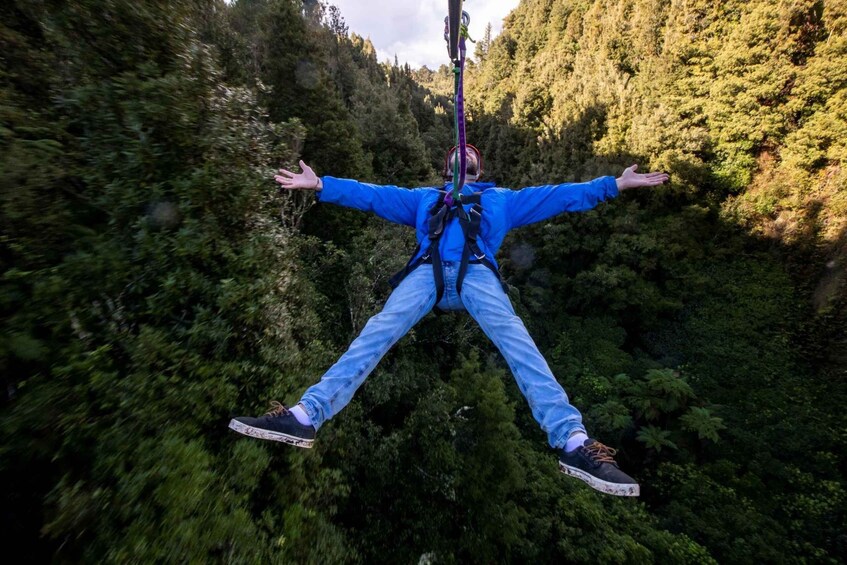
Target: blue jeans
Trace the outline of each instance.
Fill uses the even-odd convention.
[[[493,272],[482,264],[469,264],[460,296],[455,285],[459,268],[458,262],[443,262],[445,289],[438,306],[445,310],[466,310],[479,324],[507,361],[521,391],[528,401],[534,417],[547,434],[550,445],[555,448],[563,447],[569,436],[578,431],[585,432],[580,412],[571,405],[565,392],[555,378]],[[431,266],[425,263],[408,275],[389,297],[382,311],[371,318],[343,356],[326,372],[318,383],[308,389],[300,401],[316,429],[350,403],[354,393],[388,350],[435,306],[436,290]]]

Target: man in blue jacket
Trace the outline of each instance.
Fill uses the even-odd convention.
[[[467,310],[504,356],[540,427],[547,433],[549,444],[559,452],[560,469],[602,492],[622,496],[638,496],[639,484],[620,470],[613,458],[615,451],[588,437],[579,411],[571,405],[502,288],[494,258],[508,230],[544,220],[561,213],[588,210],[630,188],[663,184],[669,177],[663,173],[637,174],[637,164],[625,169],[620,177],[601,177],[586,183],[569,183],[510,190],[479,182],[481,155],[469,145],[466,183],[462,186],[463,203],[443,202],[453,187],[449,181],[443,192],[435,188],[406,189],[393,186],[381,186],[327,176],[320,178],[301,160],[301,174],[281,169],[275,179],[284,189],[314,190],[320,201],[372,212],[385,219],[415,228],[419,247],[408,266],[406,275],[389,297],[382,311],[371,318],[344,354],[290,410],[275,401],[273,410],[260,418],[242,417],[231,420],[230,428],[242,434],[311,448],[317,429],[346,406],[358,388],[388,350],[436,305],[443,310]],[[444,177],[452,178],[449,167],[445,165]]]

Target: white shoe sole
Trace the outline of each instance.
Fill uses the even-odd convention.
[[[286,443],[297,447],[306,448],[311,448],[315,440],[305,439],[290,435],[254,427],[247,425],[233,418],[229,424],[229,428],[244,435],[261,439]]]
[[[640,488],[638,484],[623,484],[607,482],[593,476],[582,470],[567,465],[559,461],[559,467],[562,472],[573,477],[580,479],[596,490],[608,494],[616,496],[627,496],[636,497],[640,495]]]

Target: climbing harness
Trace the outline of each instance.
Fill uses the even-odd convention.
[[[425,253],[419,256],[422,245],[419,243],[405,267],[389,279],[391,286],[396,287],[409,274],[422,264],[431,262],[436,286],[436,304],[442,299],[444,291],[444,281],[439,244],[446,227],[454,218],[458,218],[465,240],[456,285],[457,294],[461,294],[462,286],[469,264],[482,264],[491,270],[497,277],[506,292],[507,288],[501,278],[498,269],[480,248],[477,241],[480,232],[483,209],[481,203],[481,191],[470,194],[460,194],[455,201],[447,203],[451,193],[439,190],[439,200],[429,211],[428,234],[429,245]],[[468,212],[463,208],[466,204],[473,205]]]

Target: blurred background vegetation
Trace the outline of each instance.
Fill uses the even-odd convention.
[[[497,38],[481,37],[466,74],[469,139],[484,151],[489,179],[509,188],[617,174],[630,163],[672,174],[668,186],[628,194],[605,206],[512,232],[500,256],[516,307],[595,437],[620,449],[619,461],[641,481],[643,496],[635,501],[604,496],[558,474],[556,461],[496,349],[466,315],[429,316],[387,356],[344,412],[321,430],[315,450],[298,450],[239,438],[225,429],[229,416],[262,412],[271,398],[291,402],[335,360],[389,293],[387,278],[404,263],[413,245],[411,232],[358,212],[314,204],[311,194],[280,194],[271,179],[274,169],[304,159],[322,174],[409,186],[432,185],[451,136],[451,70],[378,63],[372,43],[348,28],[339,10],[312,0],[75,0],[11,0],[0,5],[0,310],[2,541],[32,562],[425,563],[658,562],[835,563],[847,560],[845,461],[847,448],[847,282],[847,3],[842,0],[522,0]]]

